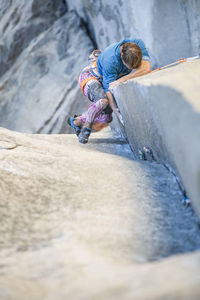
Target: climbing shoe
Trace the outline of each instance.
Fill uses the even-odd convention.
[[[79,135],[81,131],[81,126],[76,126],[74,123],[75,117],[71,117],[67,119],[69,120],[67,121],[70,126],[74,129],[77,136],[79,136]]]
[[[89,137],[91,133],[91,130],[93,129],[89,128],[85,128],[83,127],[78,137],[80,143],[85,144],[88,142]]]

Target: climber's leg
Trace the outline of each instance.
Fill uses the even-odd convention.
[[[97,103],[92,103],[89,107],[86,113],[82,116],[84,119],[84,124],[79,135],[79,142],[84,144],[88,142],[89,137],[91,133],[92,126],[94,123],[96,118],[101,114],[103,110],[108,104],[108,99],[101,99],[96,102]]]

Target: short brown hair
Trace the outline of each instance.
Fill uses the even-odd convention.
[[[123,43],[122,54],[122,59],[127,66],[129,66],[130,69],[133,69],[139,67],[141,63],[142,57],[142,53],[141,49],[137,44],[129,42],[128,42],[124,44]]]

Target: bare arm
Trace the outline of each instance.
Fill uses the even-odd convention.
[[[117,111],[115,110],[118,109],[116,103],[112,94],[109,90],[107,93],[106,91],[106,95],[108,99],[110,107],[112,108],[113,112]]]
[[[126,75],[115,81],[111,83],[110,82],[109,88],[111,88],[111,89],[118,85],[119,83],[126,82],[127,80],[141,76],[151,72],[151,65],[149,61],[146,61],[142,60],[140,67],[137,68],[136,71],[130,74]]]
[[[113,111],[116,115],[119,120],[122,124],[124,127],[124,122],[122,118],[122,115],[121,115],[116,103],[114,98],[111,92],[107,91],[109,92],[106,92],[107,97],[109,102],[109,104]]]

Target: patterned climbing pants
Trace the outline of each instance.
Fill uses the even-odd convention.
[[[112,111],[109,105],[104,104],[102,100],[103,99],[107,99],[106,93],[105,92],[101,83],[96,80],[92,80],[90,81],[89,81],[84,89],[84,93],[92,103],[89,107],[87,111],[82,114],[79,118],[83,123],[88,122],[89,124],[104,123],[110,123],[112,120]],[[86,78],[83,76],[82,74],[83,78]],[[87,75],[88,77],[88,72]]]

